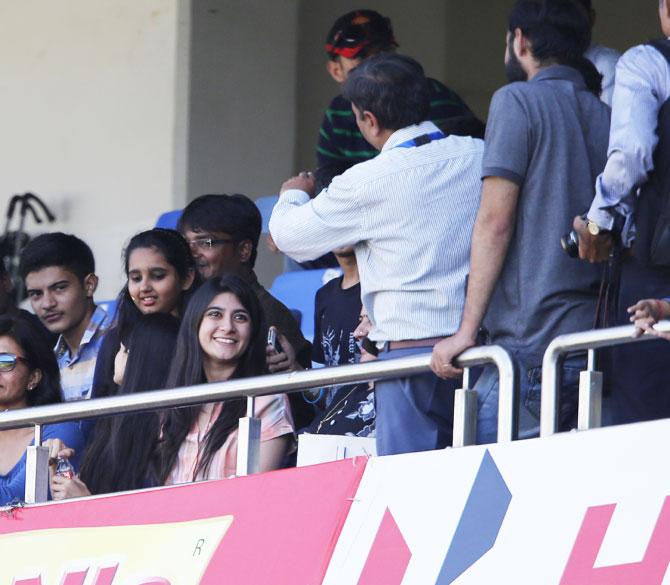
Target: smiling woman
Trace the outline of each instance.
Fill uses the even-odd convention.
[[[24,408],[60,402],[60,378],[58,366],[53,352],[41,333],[32,323],[22,318],[0,317],[0,411]],[[34,427],[0,431],[0,507],[16,499],[23,500],[25,483],[26,448],[34,442]],[[59,438],[71,442],[79,451],[83,451],[84,439],[79,422],[48,425],[43,428],[43,439]],[[72,463],[77,464],[76,458]]]
[[[93,395],[97,397],[115,394],[118,390],[118,384],[114,379],[114,359],[119,350],[121,339],[128,338],[134,326],[142,315],[157,313],[166,313],[178,317],[182,315],[190,294],[199,282],[195,269],[195,264],[188,245],[182,236],[174,230],[156,228],[134,235],[124,252],[124,267],[127,278],[127,282],[118,296],[118,317],[116,326],[108,331],[102,344],[98,357],[93,385]]]
[[[168,380],[168,388],[247,377],[266,373],[265,356],[267,327],[257,298],[250,286],[237,276],[228,275],[205,282],[194,295],[184,315]],[[174,484],[206,479],[221,479],[235,474],[238,434],[238,421],[245,411],[245,399],[233,399],[191,408],[174,409],[167,415],[158,447],[160,478],[163,483]],[[261,420],[261,472],[279,468],[285,455],[294,444],[293,436],[294,428],[286,395],[277,395],[257,398],[257,415]]]

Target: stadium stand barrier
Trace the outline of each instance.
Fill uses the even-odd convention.
[[[603,373],[596,370],[595,349],[617,345],[659,339],[653,335],[648,333],[633,339],[634,325],[618,327],[586,331],[558,336],[550,343],[543,357],[541,397],[541,419],[540,436],[545,437],[556,433],[558,426],[558,418],[560,397],[557,390],[560,386],[561,369],[559,365],[562,358],[567,354],[585,350],[588,351],[587,370],[580,372],[578,415],[578,430],[585,430],[600,427],[602,418],[602,393]],[[662,321],[654,326],[657,331],[670,332],[670,321]]]
[[[199,404],[238,397],[247,397],[247,416],[240,419],[237,467],[237,475],[245,475],[257,472],[259,465],[260,439],[260,420],[255,417],[255,396],[299,391],[311,388],[419,374],[429,371],[431,353],[403,358],[271,375],[206,384],[36,407],[0,413],[0,430],[35,425],[35,444],[27,449],[25,503],[46,502],[48,490],[48,449],[41,445],[41,425],[72,420],[90,419],[112,415]],[[498,367],[500,376],[498,442],[510,441],[515,438],[518,399],[516,394],[515,371],[510,355],[499,346],[483,346],[467,350],[457,358],[456,364],[465,369],[464,382],[469,382],[468,368],[491,362]],[[471,389],[466,387],[457,391],[455,403],[454,443],[456,447],[474,443],[476,416],[476,397]]]

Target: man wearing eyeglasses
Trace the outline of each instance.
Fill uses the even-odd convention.
[[[236,274],[248,282],[256,294],[263,309],[268,325],[276,328],[282,352],[268,346],[267,365],[271,373],[305,369],[311,366],[311,345],[304,337],[297,322],[287,307],[269,293],[259,282],[254,269],[262,226],[261,214],[255,204],[244,195],[208,194],[197,198],[185,208],[179,221],[178,228],[190,246],[198,271],[204,280],[229,272]],[[313,409],[297,394],[292,394],[291,402],[297,427],[307,426],[313,416]]]

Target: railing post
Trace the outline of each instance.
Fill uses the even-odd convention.
[[[239,419],[238,436],[238,443],[236,473],[238,477],[258,473],[260,469],[260,441],[261,423],[260,419],[255,418],[255,399],[252,395],[247,398],[247,416]]]
[[[497,443],[510,442],[516,439],[518,435],[518,417],[519,395],[518,372],[509,353],[499,346],[490,346],[493,352],[493,361],[498,368],[499,380]]]
[[[595,349],[589,349],[587,370],[580,372],[579,387],[578,426],[578,430],[586,430],[600,427],[602,419],[602,395],[603,373],[595,370]]]
[[[455,391],[454,400],[453,447],[461,447],[476,444],[476,436],[477,414],[478,409],[477,392],[470,388],[469,378],[470,368],[463,368],[463,387]]]
[[[46,502],[48,499],[48,494],[49,472],[48,468],[49,458],[49,448],[41,445],[41,425],[35,425],[35,432],[34,445],[28,446],[26,453],[25,489],[24,496],[25,502],[30,504]]]

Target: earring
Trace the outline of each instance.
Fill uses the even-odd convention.
[[[30,391],[34,390],[35,386],[35,384],[30,384],[32,385],[28,385],[27,390]]]

